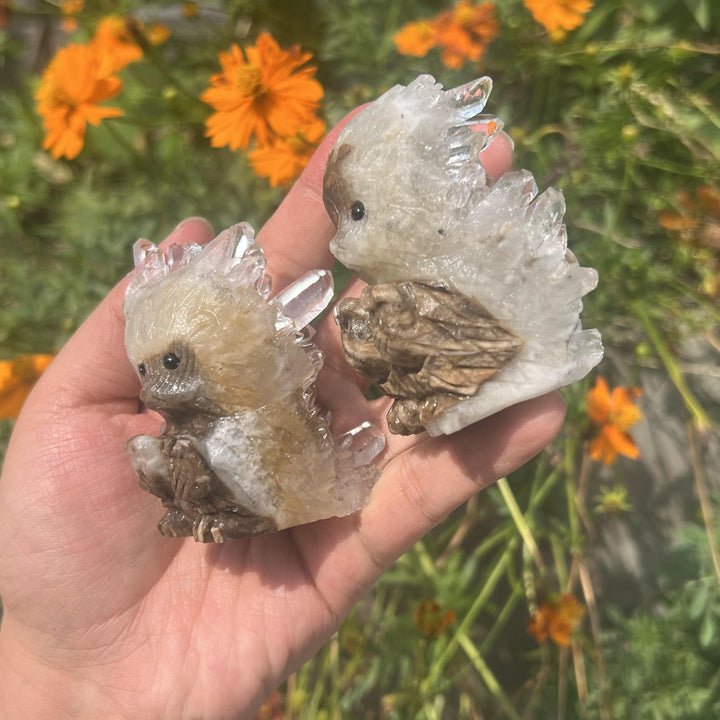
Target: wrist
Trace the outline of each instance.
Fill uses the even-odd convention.
[[[124,716],[112,714],[100,688],[86,681],[78,674],[73,673],[71,669],[60,667],[47,662],[32,650],[10,618],[4,617],[0,629],[0,716],[5,720],[24,720],[28,718],[35,720],[81,720],[100,717],[119,720]]]

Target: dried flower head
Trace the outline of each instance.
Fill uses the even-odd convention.
[[[452,610],[443,610],[441,606],[437,600],[422,600],[418,605],[414,613],[414,623],[416,627],[423,636],[427,638],[438,638],[442,633],[456,618],[456,613]]]
[[[584,609],[575,596],[566,592],[545,601],[532,616],[528,622],[528,632],[535,637],[538,642],[544,642],[549,638],[558,645],[565,647],[570,646],[570,637],[573,631],[577,628],[584,613]]]
[[[301,52],[298,45],[284,51],[269,33],[263,33],[258,37],[256,45],[242,49],[234,44],[230,51],[219,55],[222,72],[211,77],[210,86],[200,98],[216,110],[206,121],[207,133],[213,147],[228,146],[232,149],[247,149],[253,136],[261,146],[278,137],[291,137],[300,127],[313,120],[323,94],[322,86],[314,77],[317,68],[305,65],[313,55]]]
[[[36,354],[34,355],[23,355],[10,360],[0,361],[0,419],[17,418],[22,407],[33,386],[52,361],[53,356],[45,354]]]
[[[642,394],[638,388],[617,387],[610,391],[604,378],[598,376],[595,387],[587,394],[588,414],[592,422],[600,428],[590,445],[590,454],[593,459],[609,466],[620,454],[633,459],[639,457],[639,451],[632,438],[627,431],[642,418],[642,413],[633,400]]]
[[[532,14],[535,20],[542,25],[551,34],[560,31],[571,31],[584,23],[586,14],[593,8],[593,0],[524,0],[524,4]]]
[[[77,156],[83,147],[87,124],[98,125],[102,119],[123,115],[122,111],[117,108],[100,106],[100,103],[116,96],[122,88],[122,80],[111,74],[93,46],[70,45],[61,49],[45,70],[36,93],[37,111],[42,117],[46,135],[43,145],[55,158],[64,157],[71,159]]]
[[[712,299],[720,298],[720,190],[714,186],[705,185],[698,187],[693,196],[685,191],[678,193],[678,212],[664,212],[659,215],[659,224],[672,233],[679,242],[691,248],[693,265],[700,278],[700,290]]]
[[[144,34],[147,40],[151,45],[156,46],[160,45],[166,42],[171,35],[170,29],[162,23],[156,22],[147,27]]]

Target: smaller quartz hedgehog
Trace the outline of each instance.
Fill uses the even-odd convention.
[[[141,400],[165,419],[161,436],[136,435],[126,445],[142,488],[161,498],[166,510],[158,525],[162,535],[191,536],[198,542],[216,542],[270,532],[328,517],[346,515],[364,507],[379,472],[370,460],[384,448],[384,436],[367,422],[336,438],[330,433],[328,416],[315,405],[314,384],[324,359],[307,324],[329,304],[333,293],[332,276],[324,270],[312,271],[270,300],[270,280],[265,274],[265,258],[249,224],[241,223],[226,230],[207,245],[173,245],[168,252],[143,239],[134,247],[136,270],[129,282],[124,305],[127,352],[141,382]]]

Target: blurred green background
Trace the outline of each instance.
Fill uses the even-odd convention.
[[[607,466],[590,459],[592,443],[602,429],[588,417],[588,397],[596,376],[567,389],[568,417],[564,431],[538,459],[458,511],[394,565],[314,660],[293,675],[263,711],[271,718],[324,719],[565,718],[706,720],[720,716],[720,450],[717,432],[720,403],[720,5],[710,0],[556,0],[502,0],[492,3],[386,0],[146,3],[130,2],[56,3],[27,0],[0,3],[0,362],[35,353],[55,353],[114,283],[131,269],[131,245],[138,236],[160,241],[184,216],[204,215],[219,229],[243,219],[260,228],[286,192],[255,174],[245,152],[211,147],[203,125],[213,110],[199,99],[232,43],[250,46],[266,30],[285,48],[297,44],[310,53],[324,91],[320,114],[331,128],[348,110],[421,73],[431,72],[447,89],[488,73],[496,85],[486,110],[502,119],[515,142],[515,166],[532,170],[541,189],[554,184],[566,194],[569,244],[582,263],[599,269],[600,286],[585,299],[584,325],[601,329],[608,354],[598,370],[611,387],[640,387],[643,419],[629,430],[640,457],[620,457]],[[119,71],[124,87],[108,104],[125,113],[88,129],[77,158],[54,158],[43,147],[44,129],[33,97],[47,64],[65,44],[90,42],[102,17],[120,16],[143,55]],[[393,38],[407,23],[438,21],[481,51],[450,66],[437,43],[421,57],[401,53]],[[584,610],[563,644],[528,633],[528,618],[562,610],[561,594],[575,596]],[[577,17],[571,30],[551,27],[558,6]],[[0,445],[7,443],[13,419],[0,422]],[[480,6],[486,19],[480,28],[468,19]]]

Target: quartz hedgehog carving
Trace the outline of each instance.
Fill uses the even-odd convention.
[[[376,381],[395,400],[387,418],[391,432],[409,434],[425,430],[434,435],[453,432],[513,404],[537,396],[580,379],[601,360],[603,351],[599,332],[581,327],[582,297],[597,285],[597,271],[580,266],[567,247],[563,195],[552,187],[539,195],[533,175],[526,170],[507,173],[495,181],[486,176],[481,153],[503,124],[482,112],[493,84],[487,77],[447,91],[426,74],[406,86],[395,86],[349,121],[339,136],[328,161],[324,183],[324,203],[338,229],[331,243],[332,254],[369,284],[358,298],[344,299],[336,309],[346,357],[355,368]]]
[[[192,536],[198,542],[223,542],[227,539],[265,533],[335,515],[346,515],[364,506],[379,472],[370,461],[384,446],[384,437],[368,422],[336,438],[330,432],[328,418],[314,403],[314,383],[323,361],[307,324],[326,307],[332,296],[332,278],[326,271],[312,271],[272,299],[262,249],[254,240],[252,228],[244,222],[225,231],[205,247],[172,245],[168,253],[143,239],[135,245],[136,272],[130,280],[125,299],[126,349],[142,383],[141,400],[164,417],[166,425],[160,436],[138,435],[126,444],[142,487],[162,499],[166,511],[159,523],[161,533],[171,536]]]

